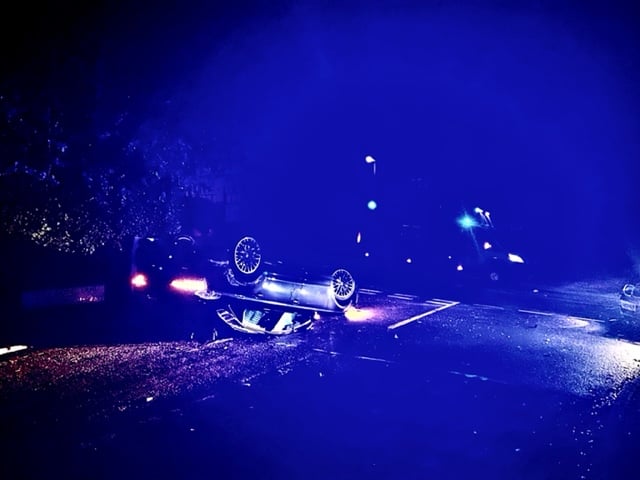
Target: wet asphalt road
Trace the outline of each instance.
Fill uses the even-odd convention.
[[[102,322],[99,311],[79,312],[55,321],[83,322],[84,328],[75,328],[73,342],[58,328],[59,339],[12,356],[0,357],[0,418],[2,422],[3,469],[13,478],[229,478],[433,478],[564,479],[637,478],[635,456],[640,449],[640,392],[637,381],[640,370],[640,322],[619,317],[613,282],[583,282],[518,295],[500,291],[454,298],[431,298],[369,290],[360,292],[360,310],[350,319],[322,317],[310,331],[279,338],[228,337],[209,344],[170,339],[161,328],[143,338],[127,338],[121,328],[133,320],[126,315],[107,326],[91,327],[91,322]]]

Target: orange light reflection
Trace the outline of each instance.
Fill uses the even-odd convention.
[[[344,313],[347,320],[353,322],[367,322],[375,317],[375,310],[370,308],[358,308],[353,306],[346,309]]]

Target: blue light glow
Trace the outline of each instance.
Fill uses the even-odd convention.
[[[470,229],[478,226],[478,224],[476,220],[470,216],[465,214],[465,215],[461,217],[458,219],[458,223],[462,228],[466,229]]]
[[[370,200],[367,204],[367,207],[368,209],[373,211],[374,210],[377,208],[377,204],[374,200]]]

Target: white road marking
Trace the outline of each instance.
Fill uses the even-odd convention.
[[[533,310],[519,309],[518,308],[518,312],[525,313],[533,314],[535,315],[552,316],[557,315],[556,313]]]
[[[586,317],[581,317],[558,313],[541,311],[533,310],[519,309],[518,312],[546,316],[563,316],[570,320],[582,321],[586,322],[607,323],[607,322],[603,320],[590,318]]]
[[[395,362],[388,360],[380,358],[367,356],[358,355],[354,355],[353,358],[364,360],[380,362],[390,364]],[[333,356],[345,355],[345,354],[338,352],[333,351],[329,351],[318,348],[313,348],[312,350],[319,353],[327,354]]]
[[[0,355],[3,355],[20,351],[24,350],[28,348],[26,345],[12,345],[14,346],[4,347],[0,348]]]
[[[481,307],[484,308],[500,310],[504,310],[504,307],[491,305],[485,304],[473,304],[473,306]]]
[[[426,305],[434,305],[436,306],[449,305],[455,301],[449,300],[444,300],[434,299],[430,299],[423,302]]]
[[[394,362],[384,359],[374,357],[366,356],[355,356],[355,358],[364,360],[373,361],[391,364],[391,363],[395,363]]]
[[[335,356],[337,355],[341,355],[339,352],[331,351],[324,350],[319,348],[313,348],[312,350],[316,352],[327,354]]]
[[[498,383],[505,383],[505,382],[492,378],[477,374],[461,372],[453,370],[448,372],[451,374],[459,376],[462,376],[469,379],[475,379],[485,382],[483,381],[488,381]]]
[[[379,294],[383,292],[379,290],[362,288],[358,290],[360,293],[371,294]]]
[[[398,293],[393,293],[395,294],[390,294],[386,297],[391,298],[405,300],[415,300],[417,297],[413,295],[402,294]]]
[[[461,302],[451,302],[451,303],[444,305],[434,309],[398,322],[387,327],[388,330],[393,330],[433,314],[459,304]]]
[[[451,374],[463,376],[467,378],[476,378],[482,381],[486,381],[489,380],[489,377],[484,376],[476,374],[460,372],[458,371],[449,371]]]
[[[449,300],[437,298],[433,298],[428,301],[430,301],[436,303],[445,304],[449,304],[453,302],[452,300]]]

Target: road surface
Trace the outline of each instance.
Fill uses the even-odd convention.
[[[59,344],[43,343],[0,357],[0,417],[3,428],[3,470],[12,478],[188,478],[421,479],[425,478],[564,479],[636,478],[635,454],[640,450],[640,396],[637,379],[640,372],[640,330],[634,321],[618,316],[615,290],[597,282],[583,282],[521,294],[495,293],[479,297],[437,298],[374,290],[361,290],[359,310],[350,312],[349,319],[322,316],[311,331],[275,338],[236,336],[205,344],[168,338],[127,341],[94,328],[76,329],[74,342],[64,341],[64,329],[58,329]],[[127,320],[113,318],[112,328],[125,329]]]

